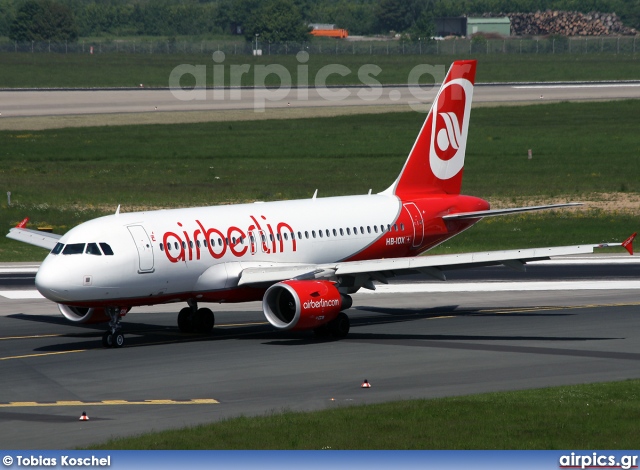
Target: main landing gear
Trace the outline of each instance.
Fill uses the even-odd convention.
[[[119,348],[123,346],[124,342],[124,336],[120,330],[121,326],[120,323],[121,313],[121,309],[117,307],[105,307],[105,313],[110,316],[109,329],[102,337],[102,343],[104,347],[112,347]]]
[[[350,321],[348,317],[344,312],[340,312],[337,317],[328,323],[314,329],[314,334],[318,337],[325,337],[332,336],[336,338],[343,338],[347,336],[349,332],[350,328]]]
[[[188,300],[189,307],[184,308],[179,312],[177,321],[178,323],[179,330],[184,333],[190,333],[209,334],[213,329],[215,322],[214,314],[210,308],[197,308],[197,302],[193,300]]]

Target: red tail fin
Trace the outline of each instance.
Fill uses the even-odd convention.
[[[466,60],[453,63],[442,85],[398,179],[392,188],[394,193],[402,199],[431,194],[459,194],[461,187],[470,112],[476,68],[476,60]]]
[[[27,224],[30,218],[26,217],[15,227],[18,228],[26,228]]]

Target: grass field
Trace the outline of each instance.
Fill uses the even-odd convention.
[[[456,59],[473,58],[478,60],[477,82],[529,81],[598,80],[640,80],[640,61],[637,55],[626,54],[552,55],[527,54],[523,55],[478,55],[458,54],[454,56],[444,55],[345,55],[312,55],[307,63],[309,83],[313,85],[319,69],[330,64],[342,64],[351,71],[345,77],[335,73],[328,77],[326,84],[362,84],[357,72],[364,64],[375,64],[381,68],[381,73],[375,77],[382,84],[408,84],[409,72],[418,64],[440,64],[447,67]],[[173,55],[161,54],[90,54],[20,53],[0,53],[0,88],[55,87],[138,87],[141,83],[148,87],[167,87],[171,71],[180,64],[203,65],[207,67],[207,84],[213,85],[213,61],[210,54]],[[251,65],[250,73],[242,75],[241,85],[253,85],[257,65],[279,64],[284,66],[291,75],[293,84],[297,84],[299,63],[294,55],[257,57],[227,54],[223,63],[226,67],[225,82],[229,84],[231,65]],[[279,85],[279,78],[274,75],[269,75],[265,83],[269,85]],[[425,74],[421,80],[427,84],[434,79]],[[188,75],[183,82],[184,87],[191,84]]]
[[[413,449],[525,449],[529,450],[544,449],[637,449],[636,417],[640,411],[640,380],[631,380],[622,382],[583,385],[428,400],[421,400],[354,407],[344,407],[312,413],[285,412],[257,418],[238,418],[208,425],[111,440],[91,449],[182,449],[186,450],[223,449],[313,449],[317,450],[376,449],[408,450]]]
[[[0,224],[6,230],[29,214],[34,225],[51,225],[60,234],[84,220],[113,211],[121,203],[124,211],[144,207],[180,207],[260,200],[277,200],[310,197],[318,187],[320,197],[381,191],[390,185],[401,168],[425,116],[412,112],[404,113],[274,121],[56,129],[43,131],[0,131],[0,189],[12,192],[12,206],[1,205]],[[518,107],[473,109],[469,135],[463,192],[513,205],[528,201],[598,199],[598,193],[640,193],[640,142],[637,138],[637,100],[602,103],[565,103]],[[512,246],[579,243],[618,239],[634,228],[636,211],[626,215],[597,212],[558,215],[524,216],[486,221],[441,249],[457,250],[464,241],[466,252],[497,247],[497,233],[505,234],[500,242]],[[4,238],[0,242],[0,260],[23,260],[33,256],[42,256],[42,252]],[[533,148],[533,160],[527,160],[528,148]]]

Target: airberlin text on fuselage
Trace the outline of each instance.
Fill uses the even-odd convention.
[[[265,254],[282,253],[289,244],[294,253],[297,249],[297,242],[293,230],[287,222],[279,222],[273,227],[264,216],[257,217],[249,216],[250,220],[246,229],[235,226],[231,226],[226,229],[208,228],[199,220],[195,220],[195,229],[184,227],[181,222],[177,222],[178,230],[174,232],[164,232],[163,239],[164,251],[169,261],[176,263],[182,261],[200,260],[206,253],[214,259],[220,259],[228,252],[236,257],[242,257],[248,254],[254,255],[259,252]]]

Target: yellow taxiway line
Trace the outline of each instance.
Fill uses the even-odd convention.
[[[165,399],[163,400],[147,400],[139,401],[117,400],[108,400],[92,402],[90,401],[67,401],[45,402],[12,402],[0,403],[0,408],[35,407],[57,407],[80,406],[109,406],[132,405],[196,405],[219,404],[218,400],[212,399],[171,400]]]
[[[82,350],[75,350],[55,352],[43,353],[25,355],[15,356],[4,357],[0,357],[0,361],[16,359],[21,359],[48,356],[75,353],[88,351],[85,349]]]

